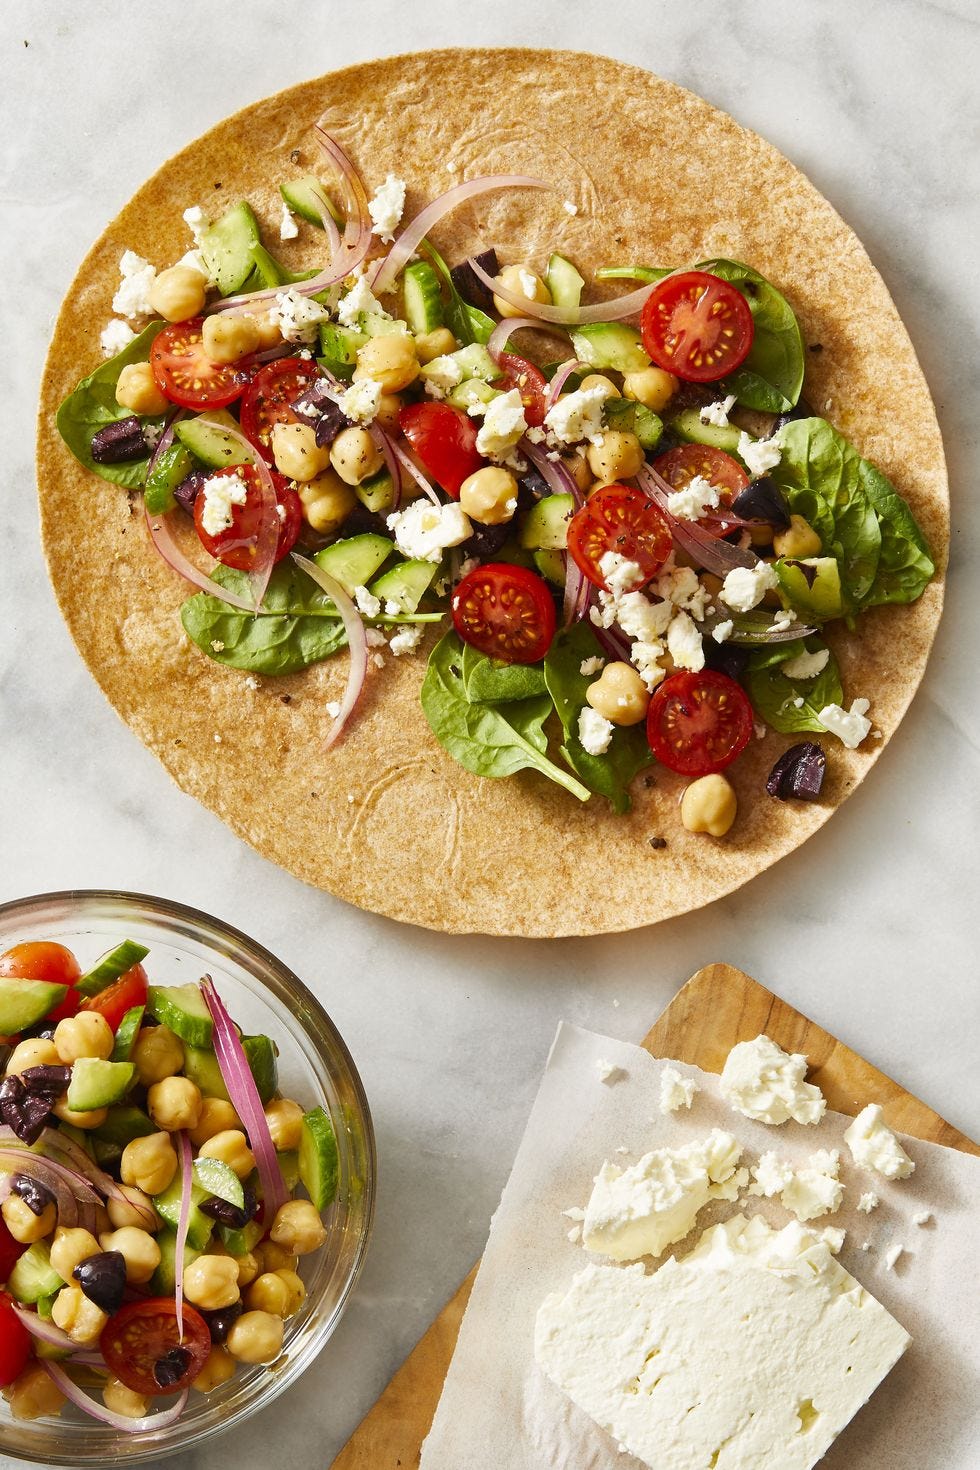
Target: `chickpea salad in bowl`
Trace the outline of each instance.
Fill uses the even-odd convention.
[[[323,160],[341,184],[342,207],[313,173],[282,181],[281,240],[320,230],[324,266],[291,272],[263,245],[255,212],[243,199],[212,220],[196,205],[185,212],[194,248],[164,270],[127,250],[102,343],[108,357],[62,403],[56,422],[68,449],[92,471],[142,496],[149,539],[174,572],[199,588],[181,606],[182,629],[207,658],[255,678],[292,674],[347,650],[348,678],[341,699],[327,703],[323,746],[355,734],[358,699],[389,657],[426,656],[421,709],[438,742],[469,772],[495,778],[531,768],[583,802],[596,793],[626,812],[632,779],[656,761],[690,781],[680,807],[684,827],[722,837],[736,820],[736,794],[723,773],[765,729],[806,737],[782,752],[764,785],[774,799],[819,799],[831,738],[853,749],[872,735],[871,690],[844,690],[827,627],[854,631],[867,608],[918,600],[936,570],[922,531],[896,487],[804,399],[804,339],[788,300],[751,265],[721,258],[653,266],[610,262],[588,282],[566,255],[502,262],[491,249],[448,265],[430,238],[447,211],[491,190],[548,190],[548,182],[529,175],[489,175],[457,184],[404,224],[405,182],[391,172],[371,198],[348,154],[318,125]],[[624,295],[582,303],[620,277],[640,283]],[[428,623],[452,626],[422,647]]]
[[[330,1234],[322,1218],[338,1194],[338,1146],[328,1112],[279,1092],[276,1040],[266,1035],[241,1035],[208,975],[197,984],[153,985],[147,977],[147,946],[125,939],[85,972],[65,945],[42,940],[19,942],[0,957],[0,1027],[4,1047],[0,1105],[0,1385],[14,1420],[57,1416],[67,1404],[120,1432],[163,1431],[179,1421],[191,1392],[208,1396],[247,1365],[272,1364],[281,1357],[288,1323],[307,1298],[303,1260],[322,1250]]]

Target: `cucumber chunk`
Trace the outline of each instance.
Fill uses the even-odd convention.
[[[259,226],[251,207],[244,200],[227,210],[201,237],[199,247],[210,274],[222,296],[234,294],[243,286],[253,267],[252,248],[260,244]]]
[[[263,1106],[271,1100],[278,1087],[278,1075],[277,1054],[275,1046],[270,1038],[262,1034],[242,1036],[242,1047]]]
[[[387,469],[382,469],[378,474],[354,487],[354,493],[364,506],[373,513],[383,514],[391,510],[394,504],[394,487],[392,479]]]
[[[208,1048],[212,1046],[213,1026],[211,1016],[200,990],[197,985],[190,983],[178,986],[149,986],[147,1007],[150,1014],[162,1024],[166,1025],[183,1041],[191,1046]]]
[[[299,1155],[297,1150],[285,1150],[277,1153],[277,1159],[287,1190],[292,1194],[300,1181],[299,1164]]]
[[[136,1138],[149,1136],[158,1130],[145,1111],[133,1105],[118,1105],[110,1108],[105,1120],[91,1135],[94,1142],[115,1145],[121,1149]]]
[[[352,596],[356,586],[366,586],[369,581],[379,570],[394,548],[393,542],[386,537],[371,533],[367,533],[338,541],[316,553],[314,558],[319,566],[337,580],[348,594]]]
[[[200,1210],[200,1204],[212,1195],[213,1191],[203,1188],[194,1177],[191,1188],[191,1200],[188,1221],[187,1243],[194,1251],[202,1251],[208,1246],[215,1223],[214,1219]],[[158,1213],[165,1222],[176,1230],[179,1221],[181,1192],[181,1172],[179,1167],[168,1190],[153,1198],[153,1203]]]
[[[427,261],[417,260],[408,265],[403,274],[403,286],[405,315],[410,329],[416,335],[427,334],[443,326],[445,318],[439,278],[434,269]]]
[[[237,431],[239,426],[226,410],[217,410],[208,412],[208,422],[201,418],[194,418],[182,421],[175,428],[175,435],[197,460],[206,467],[219,469],[252,462],[253,454],[228,435],[222,432],[222,425]]]
[[[419,560],[407,560],[395,565],[368,584],[370,593],[382,600],[383,605],[388,602],[397,602],[402,613],[414,613],[439,572],[439,563]]]
[[[452,406],[466,410],[475,402],[489,403],[493,398],[500,396],[500,390],[479,378],[468,378],[448,391],[446,399]]]
[[[87,997],[97,994],[117,980],[136,964],[142,961],[149,952],[145,946],[133,941],[125,940],[101,957],[93,967],[76,982],[75,988],[78,993]]]
[[[184,1075],[196,1085],[203,1095],[228,1100],[228,1095],[215,1052],[210,1048],[200,1048],[184,1043]]]
[[[338,224],[343,222],[342,215],[327,194],[321,181],[313,175],[307,175],[300,178],[286,181],[280,184],[280,194],[291,211],[318,228],[323,228],[322,210],[324,206]]]
[[[537,570],[552,584],[561,587],[565,585],[565,569],[564,558],[559,550],[535,550],[533,559]]]
[[[571,494],[557,494],[544,497],[533,505],[525,517],[520,536],[521,547],[543,550],[564,550],[567,546],[568,523],[575,511],[575,503]]]
[[[67,995],[68,986],[56,983],[10,978],[0,978],[0,1035],[11,1036],[36,1025]]]
[[[115,1062],[97,1058],[83,1057],[73,1063],[66,1104],[72,1111],[85,1112],[108,1107],[120,1101],[125,1095],[132,1083],[136,1067],[130,1062]]]
[[[609,398],[603,405],[604,418],[607,426],[612,429],[635,433],[643,449],[647,451],[655,448],[659,442],[663,431],[663,423],[659,416],[639,402],[624,398]]]
[[[322,1107],[316,1107],[304,1115],[301,1124],[301,1138],[299,1150],[299,1176],[316,1209],[321,1212],[332,1202],[336,1195],[338,1184],[339,1161],[336,1140],[330,1119]]]
[[[204,1156],[195,1160],[193,1167],[195,1185],[203,1189],[208,1197],[215,1196],[239,1208],[244,1205],[244,1193],[241,1181],[230,1167],[219,1159]]]
[[[237,1257],[247,1254],[258,1244],[264,1234],[264,1226],[253,1220],[240,1229],[222,1225],[218,1226],[218,1236],[230,1255]]]
[[[151,1294],[159,1296],[174,1296],[176,1281],[175,1263],[176,1257],[176,1230],[163,1229],[155,1237],[161,1252],[161,1260],[154,1273],[149,1285]],[[200,1256],[201,1250],[187,1244],[184,1249],[184,1269]]]
[[[722,426],[701,423],[698,409],[691,408],[678,413],[670,422],[670,428],[676,437],[686,442],[698,443],[720,449],[732,455],[736,454],[741,431],[734,425]]]
[[[38,1241],[31,1245],[17,1260],[7,1282],[7,1289],[21,1303],[31,1305],[59,1291],[66,1284],[50,1263],[50,1247],[46,1241]]]
[[[145,1011],[144,1005],[137,1005],[126,1011],[116,1031],[111,1060],[115,1062],[126,1062],[131,1060]]]
[[[338,378],[348,382],[352,378],[356,363],[358,350],[365,344],[368,338],[366,333],[331,323],[323,323],[320,328],[320,363]]]
[[[571,262],[559,254],[551,254],[546,274],[545,280],[555,306],[564,309],[578,309],[581,299],[581,293],[585,283],[583,278]]]
[[[194,469],[194,462],[185,446],[178,442],[170,444],[162,453],[149,473],[144,490],[145,509],[152,515],[165,514],[176,506],[174,490]]]
[[[229,1096],[216,1054],[211,1048],[200,1048],[184,1043],[184,1075],[194,1082],[203,1095],[229,1100]],[[272,1097],[278,1084],[276,1054],[274,1045],[267,1036],[242,1036],[241,1043],[263,1105]]]
[[[625,373],[643,370],[650,366],[650,360],[642,345],[641,334],[637,329],[618,323],[597,323],[581,325],[572,332],[572,344],[575,356],[593,369],[611,369]]]

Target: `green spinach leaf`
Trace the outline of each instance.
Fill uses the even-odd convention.
[[[746,298],[753,316],[754,338],[749,353],[740,369],[718,384],[719,393],[734,393],[740,405],[759,411],[780,413],[794,406],[798,400],[803,383],[805,359],[802,335],[794,313],[782,294],[765,278],[749,266],[725,259],[716,259],[701,264],[696,268],[710,272],[733,284]]]
[[[861,464],[865,491],[877,518],[881,534],[881,548],[876,576],[863,605],[870,606],[886,603],[909,603],[916,600],[934,575],[935,567],[927,542],[908,505],[887,478],[874,466],[862,459]]]
[[[497,704],[537,697],[547,693],[542,667],[538,664],[505,664],[489,658],[469,645],[464,645],[461,661],[461,669],[464,693],[468,702]]]
[[[462,678],[463,645],[454,633],[447,634],[431,653],[421,692],[421,704],[427,720],[440,743],[464,768],[478,775],[496,778],[512,775],[522,769],[536,770],[584,802],[589,799],[590,791],[546,758],[547,738],[543,726],[553,707],[547,695],[501,705],[468,702]]]
[[[824,732],[825,728],[819,721],[819,712],[828,705],[842,703],[843,693],[837,662],[832,652],[825,667],[814,679],[792,680],[781,671],[783,664],[803,651],[816,652],[825,646],[820,639],[811,637],[804,643],[797,641],[755,651],[750,657],[745,677],[746,688],[756,711],[772,728],[781,733],[808,731]]]
[[[206,655],[221,664],[269,676],[296,672],[337,652],[347,641],[344,627],[327,595],[289,559],[273,569],[262,613],[254,614],[239,610],[206,593],[200,591],[183,602],[180,619],[189,637]],[[245,573],[218,565],[212,574],[216,582],[247,597],[248,581]]]
[[[167,325],[162,320],[150,324],[125,348],[81,381],[58,408],[55,425],[71,453],[88,469],[109,481],[130,488],[140,487],[145,481],[149,458],[113,465],[96,464],[91,455],[91,443],[95,434],[107,425],[132,416],[132,412],[116,403],[115,390],[121,370],[129,364],[147,361],[152,340]],[[145,421],[158,428],[164,419],[158,416]]]
[[[425,240],[422,247],[443,279],[449,298],[445,306],[445,323],[462,346],[473,343],[486,344],[496,325],[492,318],[463,299],[457,290],[446,262],[429,242]]]

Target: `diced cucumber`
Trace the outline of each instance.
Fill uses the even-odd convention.
[[[177,986],[149,986],[147,1007],[150,1014],[160,1023],[166,1025],[183,1041],[191,1046],[207,1048],[212,1046],[213,1024],[211,1016],[199,987],[195,984],[189,983]]]
[[[318,1106],[305,1114],[302,1119],[299,1155],[299,1176],[317,1210],[321,1212],[335,1199],[338,1185],[339,1162],[336,1140],[331,1122],[323,1108]]]
[[[368,510],[374,513],[382,514],[392,509],[394,502],[394,487],[392,479],[387,469],[382,469],[378,474],[354,487],[355,495]]]
[[[335,376],[347,381],[351,379],[356,366],[357,352],[368,340],[366,333],[331,323],[322,323],[319,330],[320,344],[320,360],[323,366],[330,370]]]
[[[822,556],[802,559],[777,559],[773,566],[784,602],[806,617],[823,621],[841,617],[844,612],[844,607],[839,564],[835,558]]]
[[[147,477],[144,492],[145,509],[152,515],[165,514],[176,506],[174,490],[194,469],[194,462],[185,446],[178,442],[172,442],[160,455]]]
[[[277,1153],[277,1158],[287,1190],[292,1194],[300,1181],[299,1164],[299,1155],[297,1150],[285,1150]]]
[[[176,1284],[175,1262],[176,1258],[176,1229],[163,1229],[155,1237],[161,1253],[161,1259],[149,1284],[152,1295],[173,1297]],[[200,1256],[202,1251],[187,1244],[184,1249],[184,1269]]]
[[[229,1165],[218,1159],[206,1156],[202,1156],[195,1160],[193,1167],[195,1184],[205,1191],[206,1196],[215,1196],[239,1208],[244,1205],[244,1194],[241,1181]]]
[[[198,1048],[184,1043],[184,1075],[196,1085],[203,1095],[228,1100],[228,1096],[215,1051],[211,1048]]]
[[[57,1294],[53,1294],[40,1298],[36,1304],[36,1310],[39,1318],[43,1320],[50,1320],[52,1316],[53,1304]]]
[[[623,373],[639,371],[650,366],[650,360],[642,345],[640,332],[636,329],[619,322],[586,324],[576,327],[572,333],[572,344],[575,356],[593,369],[612,369]]]
[[[288,180],[280,184],[280,193],[290,210],[318,228],[323,228],[322,211],[324,207],[337,223],[341,223],[343,217],[328,195],[321,181],[313,175],[307,175],[297,179]]]
[[[126,1011],[116,1031],[111,1059],[115,1062],[123,1062],[131,1060],[145,1010],[144,1005],[137,1005]]]
[[[61,1122],[58,1129],[58,1133],[74,1143],[91,1157],[96,1157],[93,1140],[90,1131],[80,1129],[72,1125]]]
[[[444,325],[444,309],[439,278],[431,264],[424,260],[417,260],[406,266],[403,275],[403,288],[405,315],[410,329],[416,335],[428,334]]]
[[[397,602],[402,613],[414,613],[439,572],[439,563],[419,560],[408,560],[399,563],[377,577],[368,585],[370,593],[382,600],[383,608],[386,602]]]
[[[394,549],[394,543],[386,537],[371,532],[338,541],[316,553],[314,558],[320,567],[339,582],[348,595],[352,595],[356,586],[365,586],[378,571]]]
[[[659,442],[663,431],[663,423],[659,416],[639,402],[624,398],[609,398],[603,405],[604,420],[609,428],[624,431],[629,431],[636,434],[643,450],[653,450]]]
[[[73,1063],[67,1095],[67,1105],[72,1111],[85,1112],[108,1107],[120,1101],[125,1095],[132,1083],[136,1067],[130,1062],[116,1062],[83,1056]]]
[[[544,497],[533,505],[525,517],[520,536],[521,547],[542,550],[562,550],[566,549],[568,523],[575,511],[575,503],[571,494],[557,494]]]
[[[93,1141],[109,1144],[118,1145],[121,1149],[136,1138],[149,1136],[158,1131],[155,1125],[144,1110],[132,1105],[118,1105],[110,1108],[104,1121],[98,1128],[92,1131]]]
[[[361,312],[359,316],[359,326],[368,338],[377,337],[407,335],[407,329],[404,321],[377,313]]]
[[[500,379],[503,371],[495,362],[483,344],[471,343],[449,354],[460,366],[464,380],[468,378],[475,378],[491,383]]]
[[[7,1289],[22,1304],[33,1304],[46,1297],[58,1292],[66,1283],[50,1264],[50,1247],[46,1241],[38,1241],[31,1245],[17,1260],[7,1281]]]
[[[253,1219],[240,1229],[235,1229],[229,1226],[219,1225],[218,1232],[219,1238],[231,1256],[239,1257],[250,1252],[261,1239],[264,1232],[264,1226]]]
[[[559,550],[535,550],[533,559],[537,570],[551,583],[560,587],[564,586],[565,580],[565,565],[563,556]]]
[[[546,273],[545,282],[551,294],[553,305],[563,309],[578,309],[581,299],[581,293],[585,283],[583,278],[572,263],[558,253],[551,255]]]
[[[730,454],[736,454],[741,431],[734,425],[722,426],[702,423],[698,409],[693,408],[677,413],[670,422],[670,428],[677,438],[686,442],[699,443],[720,449]]]
[[[226,468],[239,464],[250,463],[253,457],[251,452],[222,431],[222,426],[238,431],[238,425],[226,410],[208,410],[207,420],[201,417],[184,420],[175,426],[175,435],[201,465],[211,468]]]
[[[229,1096],[216,1054],[211,1047],[198,1048],[184,1043],[184,1075],[194,1082],[203,1095],[228,1100]],[[277,1087],[277,1065],[274,1045],[269,1038],[261,1035],[241,1037],[241,1043],[263,1105],[271,1098]]]
[[[277,1090],[278,1079],[277,1051],[272,1039],[262,1034],[246,1035],[241,1038],[243,1050],[263,1106],[269,1102]]]
[[[199,247],[210,274],[222,296],[228,296],[240,290],[253,268],[252,247],[260,244],[259,226],[251,207],[244,200],[227,210],[201,237]]]
[[[466,410],[475,402],[488,403],[494,398],[500,396],[500,391],[481,379],[477,378],[469,378],[450,389],[446,396],[446,401],[455,407]]]
[[[200,1204],[212,1194],[210,1190],[203,1188],[194,1177],[192,1182],[190,1207],[188,1221],[187,1244],[196,1251],[202,1251],[208,1246],[215,1223],[214,1219],[200,1210]],[[167,1190],[153,1198],[153,1203],[158,1213],[165,1222],[176,1230],[179,1220],[182,1185],[179,1167],[171,1184]]]
[[[148,948],[134,941],[125,940],[101,957],[97,963],[76,982],[75,988],[78,993],[87,997],[97,994],[112,984],[136,964],[142,961],[149,954]]]
[[[11,1036],[36,1025],[66,996],[68,986],[49,982],[0,977],[0,1035]]]

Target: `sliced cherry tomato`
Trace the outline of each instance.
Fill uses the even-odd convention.
[[[202,337],[203,317],[167,325],[155,338],[150,351],[150,363],[156,385],[170,401],[182,406],[199,410],[224,407],[240,397],[249,380],[249,374],[238,365],[214,363],[205,354]]]
[[[643,585],[657,574],[668,558],[672,547],[672,535],[666,519],[657,504],[639,490],[614,483],[595,491],[569,521],[567,538],[568,550],[584,575],[599,588],[607,587],[599,562],[607,552],[614,551],[640,567]]]
[[[489,563],[475,569],[460,581],[452,597],[453,621],[459,637],[486,655],[510,663],[535,663],[547,653],[555,634],[556,616],[552,594],[543,579],[526,568],[504,563]]]
[[[26,1244],[16,1241],[10,1233],[4,1221],[0,1217],[0,1286],[6,1283],[16,1262],[27,1248]],[[2,1341],[2,1330],[0,1330],[0,1341]]]
[[[81,969],[74,955],[63,945],[48,941],[28,941],[14,946],[0,957],[0,977],[29,979],[73,986],[82,974]],[[80,999],[70,987],[65,997],[49,1014],[45,1019],[55,1024],[62,1019],[75,1015],[79,1009]]]
[[[278,423],[298,422],[299,418],[291,406],[320,375],[315,363],[308,359],[297,357],[283,357],[267,364],[256,372],[242,398],[240,420],[242,432],[270,464],[273,460],[270,440],[273,427]]]
[[[712,382],[736,370],[748,355],[754,336],[753,317],[745,298],[733,285],[705,271],[687,271],[668,276],[656,285],[643,308],[641,323],[643,346],[657,365],[685,381]]]
[[[208,553],[227,566],[244,571],[250,568],[260,524],[262,500],[258,472],[253,465],[239,465],[215,473],[223,477],[233,473],[245,481],[247,494],[244,504],[231,506],[232,523],[228,528],[214,535],[206,530],[203,523],[206,501],[206,478],[194,501],[194,521],[199,538]],[[270,470],[281,514],[281,521],[275,561],[280,561],[295,545],[302,527],[302,506],[297,493],[285,478]]]
[[[24,1369],[31,1352],[31,1338],[14,1311],[10,1298],[0,1294],[0,1387],[8,1387]]]
[[[653,463],[653,467],[673,490],[683,490],[695,476],[700,476],[720,492],[718,511],[701,517],[699,523],[703,529],[720,536],[743,523],[736,517],[726,518],[723,512],[749,483],[749,478],[735,459],[720,449],[693,443],[681,445],[659,456]]]
[[[681,774],[698,777],[726,769],[745,747],[753,733],[753,712],[748,697],[737,682],[723,673],[706,669],[697,673],[686,671],[669,676],[654,692],[647,714],[647,738],[652,751],[662,764]]]
[[[425,468],[441,488],[458,500],[461,485],[468,476],[484,466],[485,461],[476,448],[478,427],[466,413],[448,404],[429,401],[406,406],[399,412],[399,423],[402,431]]]
[[[133,1007],[146,1004],[148,989],[147,976],[142,964],[136,963],[116,981],[95,995],[83,1000],[81,1009],[94,1011],[102,1015],[115,1033],[126,1012]]]
[[[504,379],[496,385],[507,391],[517,388],[521,395],[526,423],[535,428],[543,424],[547,408],[547,381],[539,369],[532,363],[517,354],[500,353],[499,364],[504,370]]]
[[[175,1302],[171,1296],[133,1302],[121,1308],[103,1328],[99,1342],[101,1352],[111,1372],[133,1391],[144,1395],[175,1394],[181,1392],[199,1373],[211,1349],[210,1333],[206,1322],[199,1312],[185,1302],[183,1306],[183,1340],[178,1333]],[[173,1366],[183,1369],[178,1378],[162,1386],[154,1374],[155,1365],[172,1356]]]

